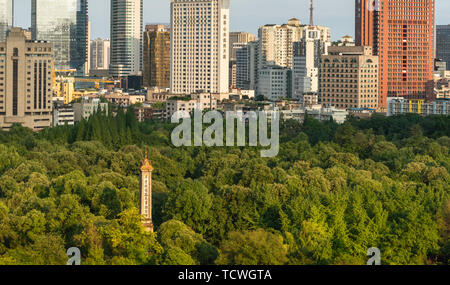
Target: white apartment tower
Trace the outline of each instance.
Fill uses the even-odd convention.
[[[307,25],[302,25],[298,19],[294,18],[288,21],[288,24],[278,25],[266,25],[259,28],[259,67],[261,68],[267,65],[278,65],[284,67],[292,68],[293,62],[293,43],[301,41],[306,36],[304,31],[312,27]],[[323,42],[330,42],[330,30],[328,27],[318,26],[313,26],[315,30],[319,30],[319,40]]]
[[[257,57],[258,62],[257,66],[258,70],[262,70],[264,67],[274,65],[293,69],[294,61],[294,43],[302,41],[306,41],[309,34],[308,30],[312,28],[317,32],[317,41],[329,43],[331,40],[330,31],[329,27],[304,25],[297,18],[291,18],[287,24],[279,25],[275,25],[273,24],[260,27],[258,32],[259,38],[258,42],[259,42]],[[259,85],[259,72],[255,73],[256,77],[251,78],[255,83],[256,89]],[[303,76],[305,75],[297,73],[297,76]],[[257,93],[260,91],[257,88]]]
[[[90,48],[90,69],[95,70],[104,70],[109,69],[110,59],[110,42],[111,41],[98,38],[99,39],[93,40],[91,41]]]
[[[172,93],[177,94],[186,94],[193,93],[200,91],[211,93],[227,93],[229,88],[229,12],[230,0],[171,0],[171,55],[170,88]]]
[[[110,49],[111,54],[110,61],[110,74],[116,77],[119,77],[131,75],[141,75],[142,65],[142,53],[143,35],[142,31],[143,23],[143,0],[111,0],[111,19],[110,34],[111,38]]]
[[[303,103],[303,95],[306,93],[317,93],[319,88],[318,81],[320,59],[322,55],[326,55],[331,42],[322,40],[326,38],[322,36],[324,29],[319,29],[315,26],[309,26],[304,29],[302,38],[299,42],[295,42],[293,46],[292,89],[291,93],[293,98],[298,99]]]

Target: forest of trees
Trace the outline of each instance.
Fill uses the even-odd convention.
[[[382,264],[448,264],[450,260],[450,117],[433,116],[424,118],[414,115],[391,117],[376,116],[368,120],[349,119],[343,126],[332,122],[320,122],[307,117],[303,125],[293,121],[282,122],[279,155],[273,158],[261,158],[257,147],[198,147],[174,148],[170,142],[171,124],[156,121],[136,122],[132,108],[127,113],[119,109],[116,117],[97,114],[75,126],[63,126],[36,133],[17,125],[8,132],[0,133],[0,264],[65,264],[68,259],[65,251],[71,247],[80,247],[83,265],[113,264],[178,265],[218,264],[239,265],[365,264],[367,248],[380,247]],[[149,146],[149,157],[155,169],[153,177],[153,214],[155,233],[146,233],[141,224],[138,208],[139,194],[139,170],[145,145]]]

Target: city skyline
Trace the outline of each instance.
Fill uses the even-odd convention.
[[[309,0],[279,0],[275,2],[269,0],[244,0],[232,1],[230,11],[230,27],[231,31],[244,31],[256,34],[258,27],[267,24],[279,24],[287,22],[289,18],[296,17],[303,23],[309,23]],[[331,27],[331,32],[332,40],[337,40],[346,35],[354,36],[354,0],[343,0],[339,1],[331,0],[317,0],[314,2],[315,8],[315,24]],[[97,0],[89,2],[89,13],[91,24],[91,39],[99,38],[109,38],[110,25],[109,13],[104,13],[105,8],[110,9],[110,0]],[[170,23],[170,0],[144,0],[144,25],[150,23]],[[15,0],[15,26],[26,28],[31,27],[31,0]],[[450,24],[450,14],[444,13],[450,9],[450,1],[440,0],[436,0],[436,24],[442,25],[446,24]],[[256,1],[258,1],[258,9],[254,9]],[[350,8],[336,10],[344,6]],[[335,12],[340,10],[340,14]]]

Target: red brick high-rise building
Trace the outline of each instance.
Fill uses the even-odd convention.
[[[379,55],[380,69],[379,101],[381,108],[386,108],[387,97],[403,97],[411,99],[430,99],[432,95],[432,83],[434,74],[435,0],[355,0],[355,32],[357,45],[373,45],[374,54]]]
[[[370,46],[374,47],[374,43],[376,42],[376,26],[376,9],[372,8],[376,5],[376,0],[356,0],[355,7],[355,41],[357,46]]]

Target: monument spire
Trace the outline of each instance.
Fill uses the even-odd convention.
[[[142,218],[142,223],[146,230],[153,233],[152,210],[152,171],[154,170],[148,158],[147,146],[145,146],[145,154],[143,162],[142,160],[142,165],[140,169],[140,214]]]

